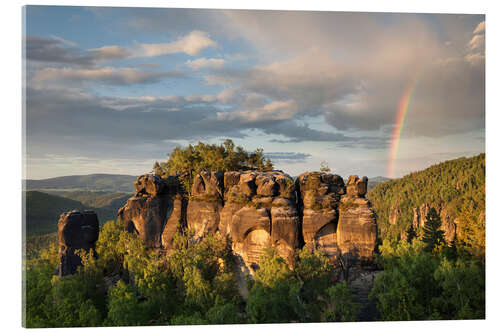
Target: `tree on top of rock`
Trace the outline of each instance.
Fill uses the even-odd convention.
[[[430,252],[440,252],[440,251],[446,243],[444,237],[444,231],[440,229],[441,227],[441,220],[435,209],[431,208],[428,213],[426,217],[426,221],[423,230],[423,237],[422,239],[426,245],[425,249]]]
[[[190,174],[202,171],[222,171],[220,172],[243,170],[257,170],[261,171],[268,170],[272,170],[273,165],[270,159],[266,159],[262,148],[258,148],[253,152],[249,152],[240,146],[235,146],[232,140],[228,139],[222,144],[207,144],[200,142],[195,145],[190,145],[185,148],[176,147],[169,156],[169,161],[160,163],[161,171],[156,172],[163,176],[181,173],[186,173]],[[155,162],[154,168],[155,173],[158,169]]]

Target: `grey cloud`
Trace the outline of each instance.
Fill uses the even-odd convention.
[[[98,82],[113,85],[126,85],[140,83],[152,83],[157,82],[164,78],[179,78],[185,76],[182,71],[161,72],[150,70],[142,70],[134,68],[122,67],[106,67],[84,68],[71,68],[67,67],[61,68],[55,68],[49,67],[36,72],[33,78],[34,82],[55,81],[91,82]]]
[[[270,159],[275,162],[288,163],[299,163],[303,162],[311,157],[311,154],[306,153],[294,152],[270,152],[264,154],[265,157]]]
[[[94,64],[95,60],[89,53],[79,48],[66,45],[60,39],[54,38],[49,38],[34,36],[26,36],[24,40],[26,51],[26,58],[29,60],[53,63],[67,64],[89,66]]]

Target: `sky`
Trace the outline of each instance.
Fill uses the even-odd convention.
[[[25,28],[23,34],[25,69],[25,178],[36,179],[78,174],[107,173],[139,175],[150,171],[155,160],[166,161],[173,148],[199,142],[222,143],[227,137],[248,150],[262,148],[278,168],[294,176],[306,171],[319,170],[322,161],[326,161],[333,172],[345,177],[350,175],[399,177],[445,160],[485,152],[485,15],[222,10],[90,7],[27,6],[25,10]]]

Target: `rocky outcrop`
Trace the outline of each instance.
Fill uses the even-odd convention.
[[[355,247],[360,262],[369,260],[373,251],[376,232],[374,215],[365,196],[367,186],[367,178],[350,177],[346,185],[340,176],[321,172],[308,172],[301,175],[296,180],[280,171],[265,172],[249,171],[233,171],[229,172],[202,172],[194,177],[190,195],[183,193],[175,176],[163,179],[155,175],[140,176],[135,183],[135,194],[118,213],[128,231],[136,233],[149,247],[171,249],[173,237],[178,230],[191,229],[196,240],[209,234],[218,233],[228,238],[233,250],[245,269],[251,273],[258,267],[258,261],[265,247],[273,246],[289,265],[293,265],[296,250],[303,241],[308,248],[324,250],[334,264],[345,251],[352,253]],[[354,207],[345,208],[347,202],[354,203]]]
[[[58,223],[58,239],[60,248],[59,253],[60,263],[57,274],[63,276],[75,273],[81,264],[81,258],[74,252],[81,249],[87,251],[95,248],[95,242],[97,241],[99,233],[99,222],[96,213],[92,211],[86,211],[82,212],[76,211],[71,211],[66,213],[61,214]]]
[[[169,237],[167,231],[164,238],[163,236],[165,228],[173,232],[174,227],[170,225],[166,228],[167,223],[174,210],[174,197],[177,191],[176,183],[169,183],[168,180],[162,179],[160,176],[148,174],[138,177],[134,185],[136,194],[128,200],[125,206],[118,211],[118,218],[124,222],[125,229],[131,232],[136,233],[141,240],[151,247],[162,247],[163,237],[166,241]],[[173,224],[180,222],[172,219]],[[175,214],[181,214],[177,210]]]
[[[202,237],[208,233],[214,233],[218,230],[220,219],[220,215],[223,205],[223,188],[224,174],[220,172],[202,172],[195,177],[192,187],[191,196],[187,206],[187,225],[194,233],[196,237]]]
[[[250,172],[229,172],[224,175],[225,204],[221,213],[220,230],[231,239],[233,250],[235,254],[240,256],[251,272],[258,266],[258,259],[266,246],[273,246],[282,257],[291,265],[293,264],[295,250],[298,245],[299,216],[296,206],[296,198],[295,183],[291,177],[281,172],[265,172],[267,173],[248,171]]]
[[[337,234],[338,245],[343,256],[347,256],[361,262],[372,262],[376,244],[377,230],[375,215],[370,203],[365,197],[368,179],[364,176],[361,180],[356,176],[350,176],[346,183],[347,191],[347,195],[342,198],[339,208],[339,220]]]
[[[302,217],[302,234],[306,246],[312,249],[318,248],[324,250],[333,263],[335,262],[340,254],[337,242],[338,211],[337,209],[341,196],[345,194],[345,187],[343,179],[339,176],[320,172],[307,172],[300,175],[297,179],[296,183],[300,194],[299,207]]]

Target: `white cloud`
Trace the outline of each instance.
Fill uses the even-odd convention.
[[[189,55],[197,55],[204,49],[210,47],[216,47],[217,43],[211,39],[208,33],[201,31],[192,31],[192,32],[176,41],[169,43],[144,43],[138,44],[139,48],[133,51],[133,57],[152,57],[177,53],[185,53]]]
[[[475,34],[477,34],[485,32],[485,21],[483,21],[478,24],[473,32]]]
[[[244,123],[249,123],[261,121],[274,120],[284,120],[291,119],[297,112],[297,104],[292,100],[285,101],[274,101],[259,108],[248,110],[233,112],[217,112],[217,120],[227,121],[238,120]]]
[[[484,35],[476,35],[469,41],[468,45],[471,50],[482,50],[484,47],[485,43],[485,39]]]
[[[474,53],[472,54],[468,54],[465,56],[465,60],[471,64],[473,66],[477,66],[483,63],[485,59],[485,56],[479,53]]]
[[[199,59],[191,60],[187,60],[186,65],[196,70],[206,67],[207,68],[219,68],[223,67],[226,63],[226,60],[222,59],[210,58],[209,59],[203,58],[197,58]]]

